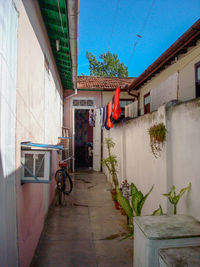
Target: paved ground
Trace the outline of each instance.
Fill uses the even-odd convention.
[[[121,237],[112,239],[115,235],[124,233],[126,230],[126,217],[121,215],[119,211],[115,209],[109,190],[110,186],[106,181],[105,176],[100,172],[81,172],[74,174],[74,187],[72,195],[66,198],[66,205],[61,207],[54,204],[50,207],[49,212],[39,244],[32,262],[31,267],[116,267],[120,266],[127,267],[132,267],[132,255],[133,249],[132,245],[133,241],[129,239],[120,242]]]

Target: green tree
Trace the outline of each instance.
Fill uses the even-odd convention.
[[[101,60],[98,61],[93,54],[87,51],[86,54],[86,58],[88,59],[89,63],[90,75],[93,76],[98,76],[117,77],[128,77],[128,67],[123,64],[125,63],[120,63],[119,59],[117,54],[114,54],[109,52],[102,54],[99,55],[99,59]]]

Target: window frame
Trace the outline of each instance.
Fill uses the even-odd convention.
[[[21,182],[22,184],[27,183],[49,183],[51,182],[52,166],[52,154],[50,150],[36,150],[24,149],[22,150],[21,151]],[[24,169],[25,161],[25,155],[27,154],[31,154],[35,155],[34,157],[33,155],[33,175],[29,174],[31,175],[27,177],[23,176],[25,175],[25,167]],[[37,170],[36,171],[36,155],[41,155],[41,154],[44,155],[44,176],[42,177],[38,177],[35,175]]]
[[[150,113],[150,100],[149,103],[145,104],[145,98],[150,97],[150,92],[149,92],[143,96],[143,102],[144,114],[146,114]],[[146,107],[148,104],[149,106],[149,112]]]
[[[198,79],[198,70],[200,67],[200,61],[196,63],[194,67],[195,67],[195,96],[196,98],[200,97],[200,79]]]

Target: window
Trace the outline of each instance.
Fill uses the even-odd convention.
[[[150,113],[150,93],[146,93],[148,94],[144,95],[144,114]]]
[[[50,178],[50,151],[39,151],[34,150],[34,151],[27,150],[23,150],[21,153],[22,174],[22,182],[42,182],[46,183],[49,182]]]
[[[78,107],[91,107],[95,105],[95,101],[92,99],[73,99],[72,105]]]
[[[195,78],[196,92],[196,98],[199,97],[200,97],[200,62],[198,62],[195,66]]]
[[[134,102],[134,99],[120,99],[120,108],[121,106],[122,115],[125,115],[125,106]]]

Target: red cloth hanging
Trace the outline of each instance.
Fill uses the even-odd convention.
[[[112,112],[112,116],[114,120],[118,120],[118,119],[121,114],[121,110],[119,98],[120,90],[120,86],[115,90],[114,105]]]
[[[108,112],[107,127],[109,128],[113,128],[113,124],[110,119],[110,118],[112,114],[112,100],[111,100],[108,105]]]

